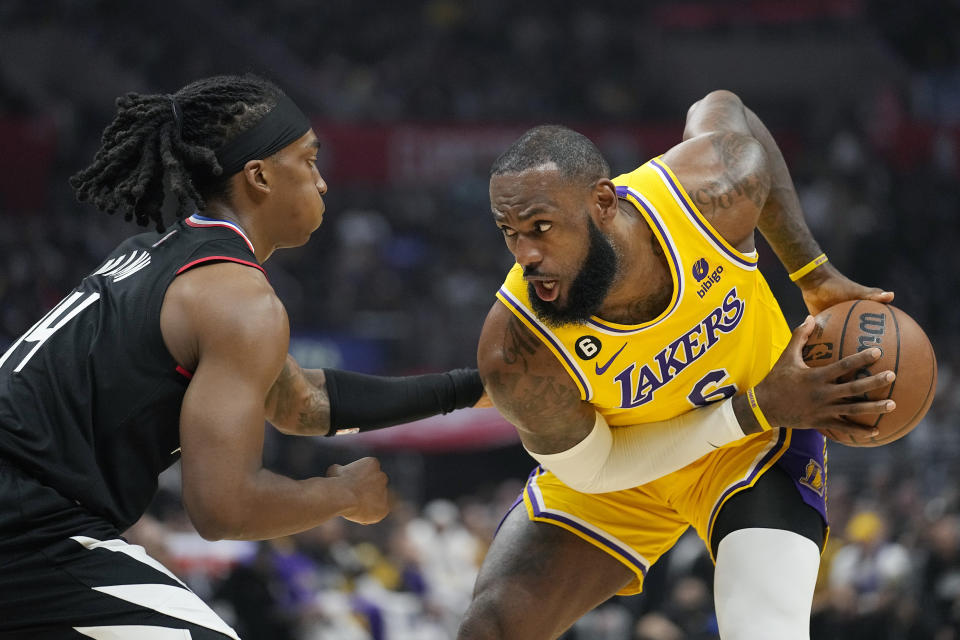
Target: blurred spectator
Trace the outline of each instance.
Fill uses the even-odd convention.
[[[960,515],[954,514],[941,515],[926,531],[926,541],[928,545],[922,561],[922,568],[919,574],[920,582],[919,602],[938,640],[946,638],[960,639]]]

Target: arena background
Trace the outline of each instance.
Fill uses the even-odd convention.
[[[941,379],[934,407],[913,435],[874,451],[831,446],[829,507],[834,521],[814,607],[813,639],[960,639],[960,434],[958,427],[960,240],[960,4],[955,0],[702,0],[590,3],[556,0],[460,2],[245,1],[0,0],[0,349],[55,303],[120,239],[139,229],[75,202],[65,179],[90,161],[117,96],[127,91],[169,92],[202,75],[253,71],[275,80],[310,113],[323,145],[321,171],[329,185],[326,221],[308,246],[275,255],[265,266],[292,319],[294,354],[305,364],[393,374],[432,371],[475,363],[476,336],[511,259],[488,215],[487,172],[492,159],[529,125],[558,121],[592,136],[618,172],[631,169],[679,140],[686,107],[713,88],[733,89],[769,125],[787,157],[811,226],[832,261],[851,278],[896,291],[896,304],[918,319],[935,344]],[[432,640],[452,637],[492,532],[532,465],[507,424],[493,410],[466,412],[366,436],[314,441],[281,437],[268,428],[267,466],[301,477],[370,453],[379,456],[391,477],[396,504],[386,521],[366,528],[338,520],[296,537],[265,543],[205,543],[194,533],[179,504],[177,470],[168,473],[150,515],[128,533],[184,578],[247,638]],[[711,567],[699,540],[688,534],[650,574],[645,595],[613,600],[580,622],[567,639],[662,640],[717,638],[710,595]],[[767,247],[761,246],[761,265],[793,325],[805,315],[800,297]]]

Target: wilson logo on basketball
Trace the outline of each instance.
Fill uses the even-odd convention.
[[[859,318],[859,328],[861,333],[858,337],[858,352],[870,348],[875,347],[880,348],[883,352],[882,339],[885,333],[885,315],[880,313],[862,313]]]

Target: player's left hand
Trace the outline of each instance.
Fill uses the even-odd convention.
[[[797,285],[801,288],[804,301],[810,313],[815,316],[828,307],[841,302],[860,299],[871,300],[886,304],[892,302],[894,298],[894,293],[875,287],[866,287],[851,280],[842,274],[828,262],[797,281]]]

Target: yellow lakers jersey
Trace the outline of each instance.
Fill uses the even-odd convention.
[[[742,254],[725,241],[696,208],[671,170],[659,159],[653,159],[632,172],[614,178],[618,196],[630,202],[643,215],[663,249],[672,276],[673,295],[665,310],[657,317],[640,325],[621,325],[592,316],[586,323],[550,328],[537,317],[530,304],[528,288],[519,265],[513,267],[496,297],[548,346],[578,386],[584,400],[593,404],[612,426],[658,421],[674,417],[698,406],[725,399],[761,381],[789,341],[790,333],[778,304],[757,267],[757,254]]]

